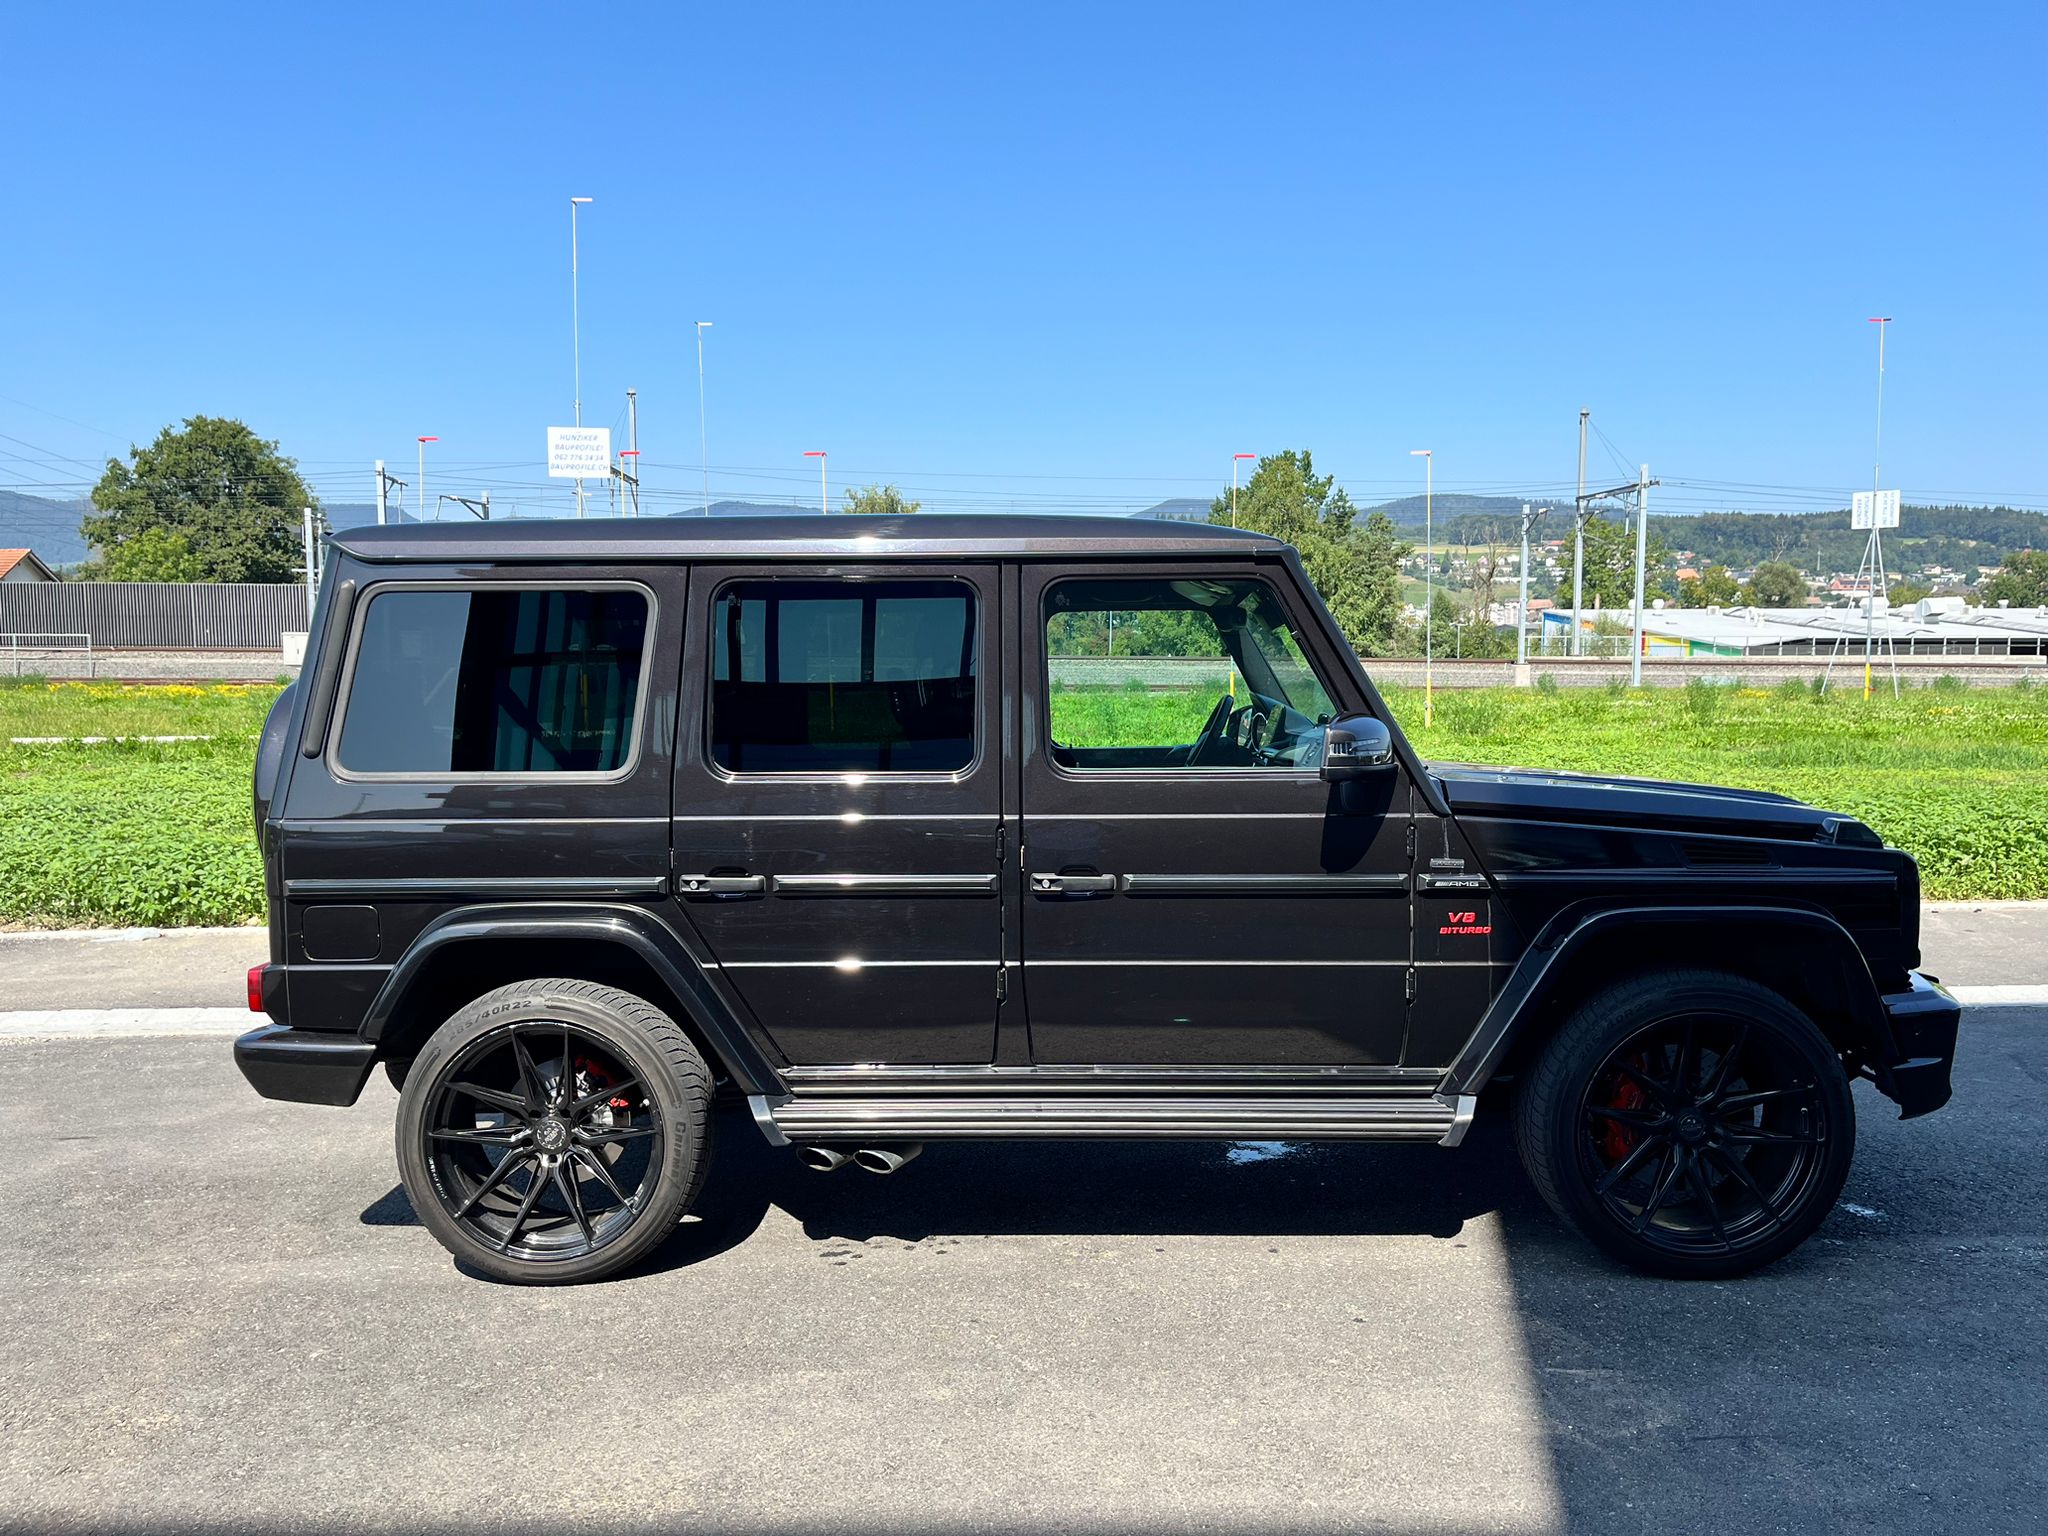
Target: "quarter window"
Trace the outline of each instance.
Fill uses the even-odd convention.
[[[759,581],[724,587],[714,608],[711,746],[714,762],[731,772],[951,772],[967,768],[973,757],[976,657],[975,602],[967,587],[947,581]]]
[[[363,618],[337,750],[337,762],[346,773],[403,775],[616,773],[627,764],[634,741],[649,616],[648,596],[640,589],[545,590],[540,589],[398,590],[374,594]]]
[[[1270,587],[1257,580],[1165,579],[1125,581],[1077,580],[1056,584],[1046,595],[1045,629],[1049,694],[1049,732],[1055,762],[1072,769],[1314,768],[1321,762],[1323,729],[1335,712],[1331,697],[1309,663],[1294,622]]]

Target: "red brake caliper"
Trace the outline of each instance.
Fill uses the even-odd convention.
[[[1636,1146],[1636,1134],[1631,1128],[1612,1120],[1603,1120],[1599,1143],[1601,1151],[1611,1165],[1618,1165]],[[1605,1107],[1625,1111],[1639,1110],[1647,1104],[1647,1096],[1636,1082],[1629,1077],[1617,1075],[1614,1088]],[[1646,1070],[1646,1063],[1640,1060],[1631,1064],[1639,1070]]]

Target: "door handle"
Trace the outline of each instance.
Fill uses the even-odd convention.
[[[759,875],[730,875],[678,874],[674,877],[675,888],[679,896],[690,898],[733,896],[764,895],[767,889],[767,877]]]
[[[1092,873],[1082,874],[1034,873],[1029,877],[1032,894],[1046,896],[1096,896],[1112,894],[1116,887],[1116,876]]]

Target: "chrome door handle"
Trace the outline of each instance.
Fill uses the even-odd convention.
[[[679,896],[694,898],[726,896],[764,895],[767,889],[767,877],[758,875],[725,875],[679,874],[675,876],[675,888]]]
[[[1093,874],[1033,873],[1030,877],[1031,892],[1036,895],[1069,896],[1108,895],[1116,889],[1115,875]]]

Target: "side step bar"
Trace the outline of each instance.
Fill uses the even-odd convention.
[[[751,1107],[764,1132],[776,1144],[854,1143],[975,1139],[1026,1139],[1365,1140],[1459,1144],[1477,1106],[1475,1096],[1379,1096],[1335,1097],[1090,1097],[1052,1098],[939,1097],[754,1099]]]

